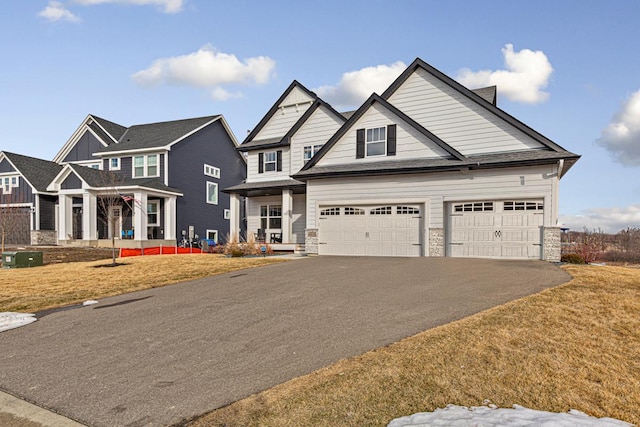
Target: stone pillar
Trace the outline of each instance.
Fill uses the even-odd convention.
[[[73,227],[72,223],[73,217],[72,200],[72,196],[63,195],[59,195],[58,227],[58,240],[61,241],[72,240]]]
[[[429,228],[429,257],[445,257],[445,243],[444,228]]]
[[[164,239],[169,240],[176,240],[176,209],[177,203],[176,196],[166,197],[164,204]]]
[[[134,199],[133,203],[134,213],[134,240],[139,241],[143,240],[147,240],[147,194],[145,193],[134,192]]]
[[[305,231],[305,251],[307,255],[318,255],[318,229],[314,228],[306,228]]]
[[[230,223],[229,236],[232,242],[233,241],[239,242],[240,226],[240,218],[241,214],[240,207],[240,195],[235,193],[230,194]],[[220,241],[220,236],[218,238]]]
[[[84,193],[83,195],[82,222],[83,240],[97,240],[97,197],[89,193]]]
[[[542,259],[551,262],[560,262],[561,258],[561,231],[560,227],[543,227]]]
[[[291,243],[292,227],[293,198],[293,190],[282,190],[282,222],[281,226],[282,234],[282,243]]]

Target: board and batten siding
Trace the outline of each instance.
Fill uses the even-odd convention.
[[[391,95],[388,101],[464,155],[468,155],[542,148],[541,144],[480,106],[430,74],[424,70],[419,68]]]
[[[292,232],[291,241],[282,243],[298,243],[303,244],[305,241],[306,215],[306,199],[305,195],[293,195],[293,208],[291,220],[292,226]],[[263,197],[253,197],[247,199],[247,233],[256,233],[260,226],[260,206],[265,205],[282,205],[282,196],[265,196]]]
[[[290,161],[290,154],[289,147],[285,146],[283,147],[271,148],[263,150],[257,150],[248,152],[247,163],[247,178],[246,182],[261,182],[285,180],[290,178],[291,172],[289,169]],[[275,152],[280,150],[282,151],[282,171],[264,171],[263,173],[259,173],[259,153]]]
[[[293,136],[291,143],[291,163],[290,170],[295,173],[299,171],[304,165],[304,146],[323,145],[343,124],[344,120],[337,117],[323,106],[316,109],[313,113]]]
[[[325,156],[317,162],[318,166],[324,166],[340,164],[347,164],[357,162],[375,162],[387,160],[399,160],[406,159],[452,157],[445,150],[438,146],[423,134],[378,103],[374,103],[352,127],[342,136]],[[356,129],[381,127],[396,123],[396,155],[389,157],[385,155],[360,158],[356,160]]]
[[[303,91],[296,87],[291,92],[284,101],[280,104],[278,109],[261,130],[257,134],[253,139],[258,140],[280,137],[284,136],[311,105],[313,99]]]
[[[459,201],[487,201],[507,199],[519,200],[536,199],[544,199],[544,226],[557,225],[557,165],[544,165],[533,167],[509,168],[487,171],[472,171],[467,174],[457,172],[341,178],[321,179],[312,179],[307,182],[307,228],[317,228],[318,207],[331,205],[388,204],[411,201],[416,203],[427,202],[429,217],[425,224],[427,228],[444,228],[445,212],[445,203]]]

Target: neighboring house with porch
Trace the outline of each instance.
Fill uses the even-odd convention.
[[[162,244],[173,245],[184,236],[214,239],[218,241],[229,232],[230,212],[229,196],[220,192],[222,188],[243,181],[246,169],[244,158],[236,149],[237,141],[221,115],[139,125],[126,127],[89,114],[51,162],[30,158],[32,163],[38,162],[48,173],[38,184],[35,193],[48,214],[53,206],[53,227],[49,218],[35,202],[31,202],[34,217],[30,229],[35,231],[38,224],[49,232],[48,239],[35,239],[32,231],[31,242],[20,243],[49,243],[87,245],[109,245],[112,235],[119,240],[118,246],[142,247]],[[6,152],[7,164],[0,162],[0,174],[12,179],[11,159],[18,156]],[[24,162],[23,174],[27,177],[32,173],[29,162]]]
[[[263,227],[300,221],[290,240],[300,244],[304,225],[304,247],[308,254],[332,255],[429,256],[475,257],[560,260],[560,229],[558,225],[558,188],[560,179],[579,158],[497,107],[495,87],[470,90],[418,58],[398,77],[382,95],[372,94],[366,102],[343,123],[337,113],[323,103],[339,127],[328,136],[329,128],[310,134],[303,147],[321,147],[309,160],[285,137],[302,115],[298,103],[281,98],[239,148],[249,152],[247,183],[226,189],[232,194],[232,217],[236,211],[240,195],[248,196],[247,233],[256,233]],[[283,182],[282,196],[266,199],[266,191],[258,190],[254,204],[252,190],[268,187],[275,192]],[[312,104],[318,100],[314,94],[300,89],[298,99]],[[281,209],[263,209],[267,201],[277,202],[281,198]],[[285,206],[287,192],[295,192],[293,208]],[[237,220],[232,222],[232,233],[239,229]],[[267,167],[274,178],[264,179]],[[282,149],[283,169],[278,167]],[[252,144],[263,145],[255,151]],[[272,181],[269,187],[260,183]],[[292,117],[285,122],[288,111]]]

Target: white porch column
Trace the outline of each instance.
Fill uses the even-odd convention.
[[[84,193],[83,196],[82,227],[83,235],[83,240],[97,240],[97,200],[96,196],[90,193]]]
[[[133,205],[135,213],[134,214],[134,240],[138,241],[143,240],[147,240],[147,194],[139,192],[133,192],[134,200]]]
[[[72,220],[73,219],[72,198],[71,196],[63,195],[59,195],[58,229],[58,240],[64,241],[72,239],[68,235],[72,235],[73,231]]]
[[[293,190],[282,190],[282,225],[281,223],[282,230],[282,243],[290,243],[292,234],[292,224],[293,202]]]
[[[239,241],[240,225],[240,217],[241,213],[240,208],[240,198],[239,194],[233,193],[230,196],[230,229],[229,231],[231,240]]]
[[[176,196],[166,197],[164,204],[164,239],[169,240],[176,240]]]

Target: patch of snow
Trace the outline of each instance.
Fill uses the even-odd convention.
[[[596,418],[574,409],[566,413],[555,413],[528,409],[519,405],[513,405],[513,409],[505,408],[498,408],[494,405],[474,407],[467,407],[452,405],[448,405],[443,409],[437,409],[432,412],[419,413],[395,419],[390,422],[387,427],[421,427],[444,426],[459,427],[474,426],[490,427],[507,426],[514,427],[537,426],[572,427],[578,425],[582,427],[632,427],[630,423],[610,418]]]
[[[37,319],[34,314],[26,313],[0,312],[0,332],[20,327],[31,323],[36,321]]]
[[[82,303],[83,306],[87,306],[97,304],[99,303],[99,301],[93,300],[88,300]]]

